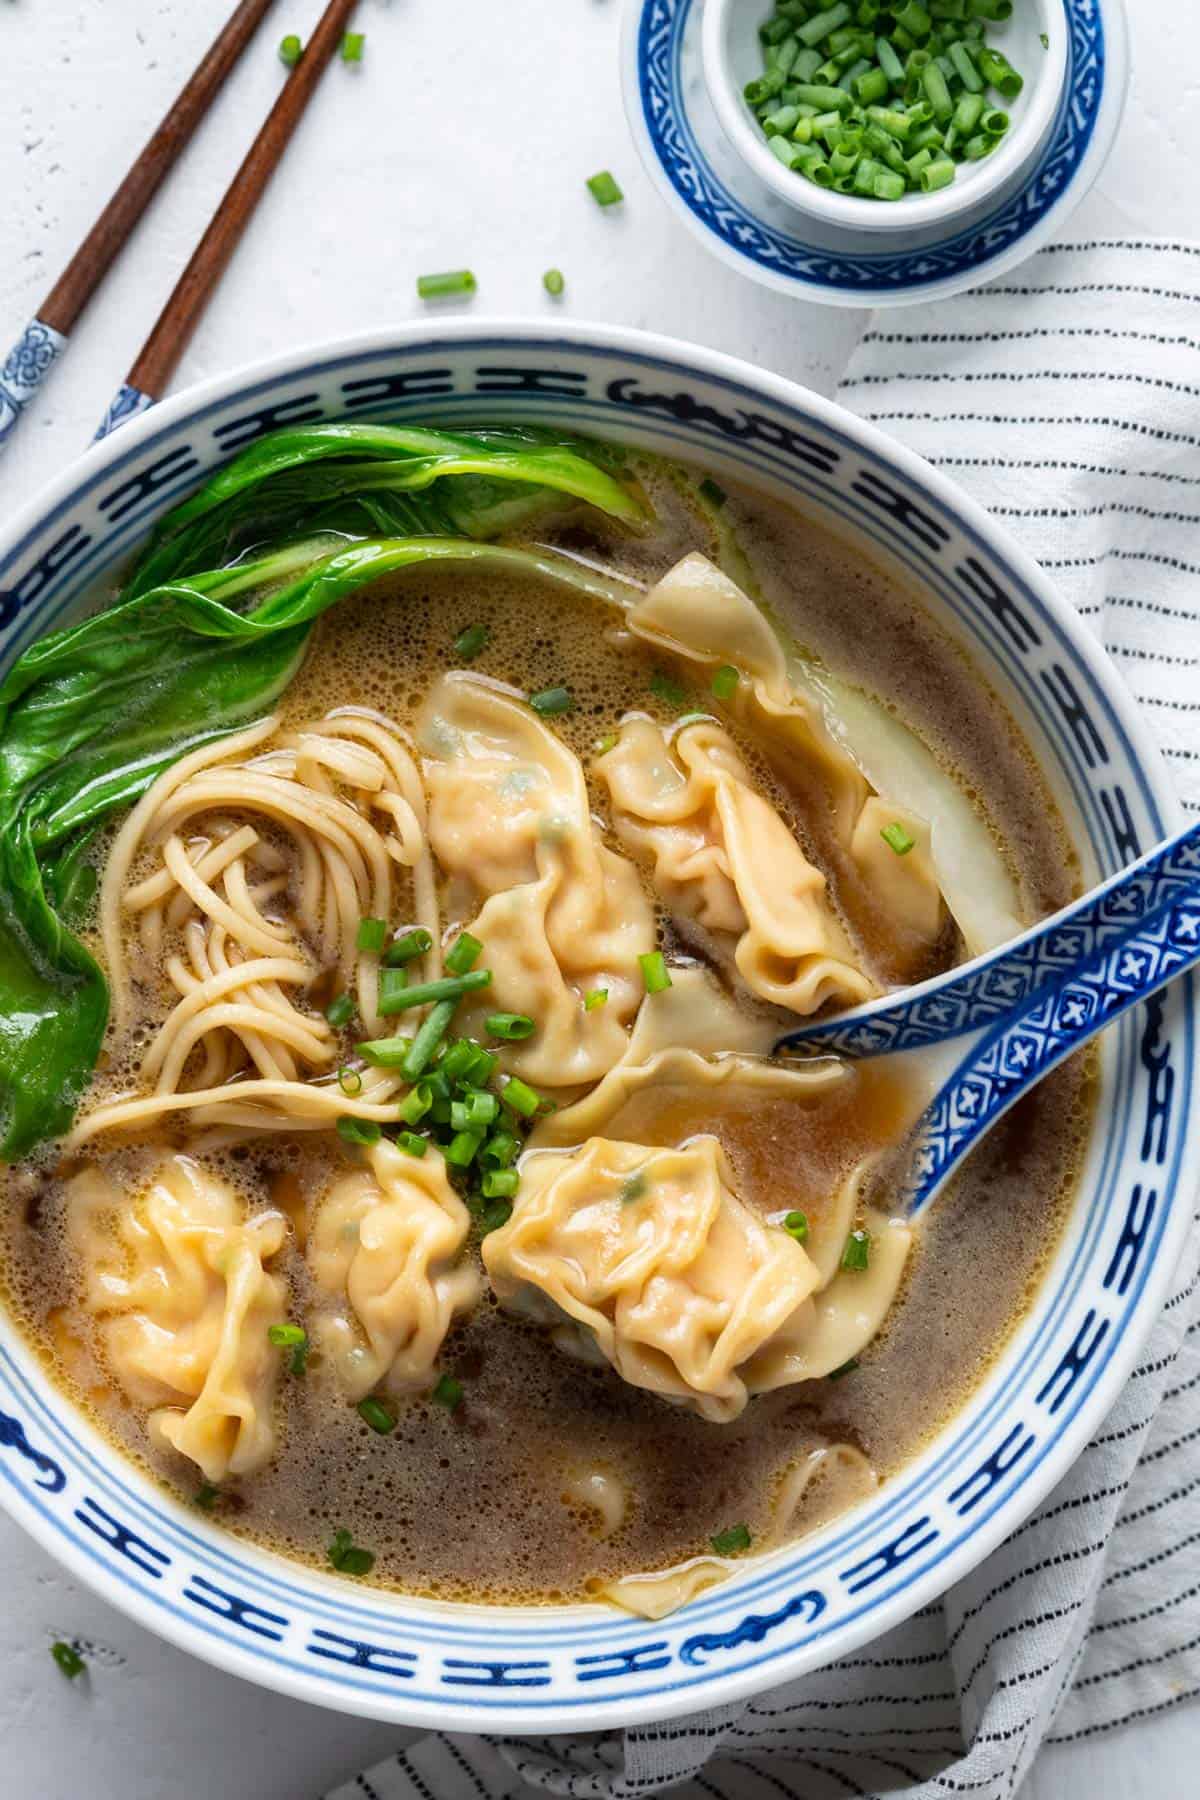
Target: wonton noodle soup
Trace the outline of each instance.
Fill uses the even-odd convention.
[[[894,1215],[905,1135],[922,1099],[903,1067],[772,1058],[772,1045],[800,1019],[855,1003],[986,949],[1071,897],[1076,878],[1061,823],[1011,720],[910,596],[813,523],[753,495],[725,496],[690,471],[590,457],[577,446],[420,434],[330,461],[322,428],[289,435],[290,473],[258,445],[249,474],[166,522],[130,590],[134,604],[169,581],[228,601],[220,715],[176,719],[152,771],[125,786],[71,862],[43,859],[47,899],[98,960],[108,1031],[49,1132],[12,1117],[2,1251],[8,1301],[68,1392],[154,1474],[230,1528],[317,1563],[442,1597],[522,1601],[598,1597],[655,1617],[726,1574],[739,1557],[809,1531],[890,1477],[968,1395],[1027,1306],[1065,1216],[1089,1115],[1089,1065],[1069,1063],[1002,1121],[919,1230]],[[264,631],[240,649],[248,606]]]

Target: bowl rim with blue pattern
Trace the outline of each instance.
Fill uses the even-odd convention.
[[[1113,1402],[1160,1307],[1188,1222],[1200,1158],[1194,988],[1188,977],[1111,1028],[1102,1057],[1102,1095],[1076,1207],[1037,1301],[976,1394],[918,1458],[867,1501],[808,1538],[758,1559],[669,1618],[651,1623],[596,1606],[512,1609],[430,1602],[351,1583],[250,1546],[177,1501],[110,1444],[62,1396],[14,1326],[0,1313],[0,1503],[72,1572],[142,1624],[222,1668],[311,1702],[407,1724],[470,1731],[580,1731],[658,1720],[747,1697],[833,1660],[897,1625],[963,1576],[1018,1525],[1068,1468]],[[268,428],[332,416],[563,424],[678,457],[796,500],[899,574],[923,581],[933,609],[1011,706],[1063,804],[1087,874],[1108,875],[1176,828],[1180,811],[1164,766],[1112,664],[1034,563],[979,506],[909,450],[827,399],[712,350],[608,325],[462,320],[433,330],[423,321],[297,350],[199,385],[144,414],[68,468],[0,531],[0,655],[6,661],[68,611],[99,574],[124,560],[154,520],[209,469]]]

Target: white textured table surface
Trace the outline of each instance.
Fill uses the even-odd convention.
[[[416,315],[415,274],[470,263],[480,280],[473,313],[609,318],[715,344],[829,392],[865,315],[800,304],[751,286],[707,256],[666,211],[638,165],[623,122],[616,61],[618,0],[363,0],[358,23],[368,36],[363,66],[331,69],[181,368],[179,385],[302,341]],[[394,1730],[317,1711],[237,1682],[158,1642],[66,1579],[42,1552],[0,1518],[0,1800],[168,1800],[197,1793],[232,1800],[314,1800],[327,1784],[395,1747]],[[233,3],[229,0],[8,0],[0,8],[0,344],[15,338]],[[12,510],[87,442],[280,84],[275,45],[283,31],[308,32],[320,0],[281,0],[76,334],[69,353],[0,466],[0,509]],[[1134,0],[1135,85],[1122,137],[1107,175],[1076,217],[1073,235],[1199,235],[1187,147],[1195,134],[1195,70],[1178,48],[1179,0]],[[1200,1749],[1200,1709],[1189,1708],[1098,1743],[1045,1754],[1022,1800],[1195,1800]],[[68,1685],[47,1655],[55,1636],[78,1636],[95,1643],[87,1681]],[[611,166],[628,195],[625,207],[602,214],[582,190],[587,174]],[[551,263],[564,268],[569,290],[558,307],[541,292],[540,273]]]

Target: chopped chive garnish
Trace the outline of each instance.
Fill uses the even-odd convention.
[[[340,48],[341,59],[347,63],[357,63],[362,61],[365,42],[365,33],[347,33],[343,35]]]
[[[451,1105],[451,1126],[456,1131],[480,1132],[491,1126],[497,1119],[500,1102],[494,1094],[468,1090],[463,1099],[453,1101]]]
[[[381,1136],[381,1128],[378,1122],[349,1115],[340,1115],[336,1123],[336,1129],[339,1136],[346,1142],[354,1145],[368,1147],[378,1142]]]
[[[479,1162],[486,1168],[501,1169],[511,1163],[519,1148],[519,1140],[512,1131],[502,1129],[492,1133],[479,1152]]]
[[[396,1037],[384,1039],[362,1041],[357,1046],[357,1053],[373,1066],[384,1068],[401,1068],[414,1040],[408,1037]]]
[[[387,937],[387,923],[383,918],[365,917],[359,920],[356,939],[356,946],[359,952],[378,954],[383,951]]]
[[[346,1063],[338,1067],[337,1076],[338,1084],[341,1091],[346,1097],[354,1098],[361,1094],[363,1084],[360,1072]]]
[[[398,1147],[409,1155],[419,1158],[425,1156],[428,1145],[428,1140],[416,1133],[406,1130],[399,1133],[395,1140]]]
[[[69,1679],[74,1679],[85,1671],[85,1660],[74,1646],[62,1641],[56,1641],[51,1647],[50,1653],[61,1672]]]
[[[484,969],[441,978],[433,981],[399,988],[385,990],[381,982],[379,1011],[384,1017],[429,1003],[461,998],[465,994],[487,986],[492,980],[491,970]],[[385,975],[398,974],[402,971],[384,970]]]
[[[509,1200],[500,1198],[488,1203],[480,1219],[480,1230],[481,1238],[506,1225],[512,1214],[512,1206]]]
[[[419,276],[416,283],[418,296],[424,300],[465,296],[475,292],[477,285],[475,275],[469,270],[463,269]]]
[[[646,992],[651,995],[665,990],[673,984],[662,952],[657,950],[639,955],[638,960]]]
[[[564,686],[556,686],[537,691],[529,696],[529,705],[542,716],[553,716],[565,713],[572,709],[574,702],[570,690]]]
[[[799,1243],[803,1244],[807,1240],[809,1233],[809,1226],[806,1214],[802,1211],[792,1210],[786,1215],[783,1221],[784,1230]]]
[[[464,629],[455,639],[453,647],[456,656],[467,661],[475,659],[487,645],[489,638],[489,628],[482,624],[475,624]]]
[[[206,1482],[201,1485],[193,1496],[193,1503],[203,1511],[212,1511],[220,1497],[220,1491],[218,1487],[210,1483]]]
[[[590,1012],[602,1007],[607,1003],[610,991],[606,988],[596,988],[588,992],[584,997],[584,1005],[585,1011]]]
[[[462,975],[471,970],[481,954],[483,946],[480,941],[467,932],[462,931],[446,956],[444,965],[451,976]]]
[[[534,1020],[527,1015],[512,1013],[495,1013],[486,1018],[486,1028],[491,1036],[506,1041],[521,1041],[531,1036],[536,1028]]]
[[[506,1168],[487,1170],[483,1175],[481,1184],[482,1192],[485,1198],[508,1198],[516,1193],[519,1183],[518,1171]]]
[[[907,855],[914,847],[916,841],[898,821],[893,821],[881,829],[880,835],[897,856]]]
[[[445,1161],[455,1167],[468,1167],[475,1158],[483,1141],[484,1135],[483,1130],[459,1129],[443,1151]]]
[[[851,1358],[846,1362],[829,1372],[827,1379],[832,1380],[838,1380],[859,1368],[860,1363],[858,1358]]]
[[[454,1377],[448,1374],[442,1374],[433,1388],[431,1397],[433,1402],[452,1412],[462,1403],[464,1391],[462,1384]]]
[[[714,479],[707,477],[699,483],[698,492],[703,499],[716,509],[723,506],[727,497],[726,493]]]
[[[685,704],[687,699],[687,691],[682,684],[666,673],[657,670],[652,673],[648,684],[651,692],[670,706],[679,707]]]
[[[348,1530],[340,1529],[335,1532],[333,1541],[328,1548],[328,1560],[337,1572],[354,1576],[365,1576],[371,1572],[376,1559],[372,1552],[354,1545],[352,1535]]]
[[[846,1241],[841,1260],[841,1268],[846,1271],[859,1272],[865,1271],[869,1265],[871,1237],[867,1230],[859,1228],[851,1232]]]
[[[396,938],[383,954],[383,962],[389,966],[399,966],[428,952],[432,947],[432,936],[428,931],[421,928],[415,928]]]
[[[606,754],[614,748],[619,740],[616,732],[609,732],[594,741],[593,748],[596,754],[601,755]]]
[[[408,988],[409,980],[407,968],[403,966],[397,967],[385,966],[381,969],[378,992],[378,1007],[381,1014],[387,1016],[393,1009],[393,1001]]]
[[[299,1377],[305,1375],[309,1348],[309,1343],[306,1331],[301,1327],[292,1323],[278,1323],[268,1327],[268,1340],[273,1346],[290,1351],[289,1366],[292,1375]]]
[[[543,274],[543,285],[547,293],[554,297],[561,296],[565,288],[565,279],[560,269],[550,268]]]
[[[721,701],[727,701],[733,697],[739,682],[739,672],[734,666],[726,664],[718,668],[713,677],[711,686],[714,696]]]
[[[341,1029],[353,1018],[356,1008],[355,995],[347,991],[337,996],[325,1010],[326,1021],[335,1029]]]
[[[442,1041],[448,1029],[458,1002],[457,998],[443,1000],[434,1005],[418,1030],[400,1066],[406,1080],[415,1081],[422,1075]]]
[[[399,1106],[398,1113],[401,1120],[406,1124],[415,1124],[420,1122],[430,1110],[433,1103],[433,1094],[427,1082],[422,1081],[415,1085]]]
[[[517,1077],[509,1077],[503,1088],[502,1097],[505,1104],[524,1117],[533,1117],[542,1103],[541,1095]]]
[[[739,1523],[713,1536],[710,1540],[713,1550],[719,1555],[726,1556],[739,1554],[750,1547],[752,1540],[748,1526],[744,1523]]]
[[[600,206],[607,207],[621,202],[624,197],[620,186],[609,171],[602,171],[587,179],[587,186],[593,197]]]
[[[284,36],[279,45],[279,55],[282,62],[290,68],[295,66],[299,61],[303,53],[303,44],[299,36],[295,34],[289,34]]]
[[[384,1403],[375,1396],[368,1396],[359,1402],[356,1410],[371,1430],[381,1435],[389,1435],[395,1428],[397,1421],[396,1417]]]

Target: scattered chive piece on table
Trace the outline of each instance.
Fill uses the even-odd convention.
[[[809,1233],[809,1227],[807,1217],[803,1211],[793,1210],[786,1215],[783,1221],[783,1225],[786,1232],[799,1243],[803,1244],[807,1240]]]
[[[564,686],[556,686],[537,691],[529,696],[529,704],[539,715],[547,717],[565,713],[572,709],[574,702],[570,690]]]
[[[543,274],[543,285],[547,293],[553,297],[559,297],[563,294],[565,287],[565,279],[562,271],[556,268],[550,268]]]
[[[711,686],[714,696],[721,701],[726,701],[732,698],[737,688],[739,680],[739,671],[731,665],[726,664],[718,668],[713,677]]]
[[[482,943],[465,930],[459,934],[445,959],[445,966],[448,973],[454,976],[463,975],[472,969],[482,951]]]
[[[363,917],[359,922],[356,939],[356,947],[361,952],[378,954],[383,951],[387,936],[387,923],[383,918]]]
[[[881,829],[880,835],[892,851],[899,856],[907,855],[915,846],[915,840],[898,821],[892,821]]]
[[[673,985],[662,951],[656,951],[639,955],[638,961],[647,995],[664,991]]]
[[[432,936],[427,930],[416,928],[405,933],[390,944],[383,955],[383,962],[389,966],[399,966],[428,952],[432,947]]]
[[[750,1548],[752,1539],[748,1526],[744,1523],[739,1523],[713,1536],[710,1540],[713,1550],[719,1555],[725,1556],[738,1554]]]
[[[777,162],[817,186],[885,203],[946,188],[956,179],[959,166],[989,156],[1009,129],[1006,116],[997,108],[997,131],[973,133],[959,121],[957,109],[964,96],[985,96],[989,87],[1010,101],[1023,90],[1023,78],[986,33],[1012,16],[1011,0],[858,0],[823,6],[820,0],[776,0],[776,12],[759,28],[764,70],[742,92]]]
[[[340,1029],[346,1025],[355,1014],[356,1006],[354,995],[348,991],[336,997],[325,1010],[326,1021],[335,1029]]]
[[[345,1142],[358,1146],[369,1147],[378,1142],[381,1136],[381,1127],[377,1121],[358,1118],[351,1115],[342,1115],[337,1118],[336,1127],[338,1135]]]
[[[358,63],[362,61],[365,44],[365,34],[347,32],[342,39],[340,49],[341,59],[347,63]]]
[[[432,1392],[432,1401],[452,1412],[461,1404],[464,1390],[461,1383],[454,1377],[448,1374],[441,1374]]]
[[[361,1093],[363,1083],[360,1072],[347,1064],[339,1065],[337,1073],[338,1084],[341,1091],[346,1097],[355,1098]]]
[[[475,624],[464,629],[454,641],[454,653],[464,660],[472,660],[480,654],[487,644],[489,636],[488,628],[481,624]]]
[[[291,69],[299,62],[303,53],[303,44],[299,36],[295,34],[287,34],[281,41],[279,47],[279,55],[282,62]]]
[[[589,178],[586,184],[597,204],[604,208],[621,202],[624,198],[622,189],[609,171],[601,171]]]
[[[852,1358],[843,1364],[829,1372],[827,1379],[832,1380],[838,1380],[851,1373],[860,1366],[859,1359]]]
[[[589,991],[584,997],[584,1008],[588,1013],[606,1005],[610,991],[606,988],[598,988]]]
[[[382,1401],[373,1396],[368,1396],[357,1404],[357,1412],[370,1429],[380,1435],[389,1435],[395,1428],[397,1421],[396,1417]]]
[[[358,1576],[369,1574],[374,1565],[375,1558],[372,1552],[354,1545],[351,1533],[343,1528],[336,1531],[327,1553],[330,1564],[340,1573]]]
[[[69,1679],[74,1679],[84,1672],[86,1665],[84,1659],[74,1646],[63,1641],[57,1641],[51,1647],[51,1654],[60,1671]]]
[[[490,1035],[504,1041],[521,1041],[531,1036],[536,1028],[535,1021],[528,1015],[509,1013],[497,1013],[488,1016],[486,1020],[486,1028]]]
[[[715,508],[719,508],[724,505],[727,496],[725,492],[715,480],[707,477],[699,483],[698,493],[709,504]]]
[[[416,283],[418,296],[425,300],[456,297],[473,294],[477,286],[476,278],[470,270],[463,269],[419,276]]]
[[[868,1268],[871,1242],[869,1231],[859,1228],[851,1232],[846,1241],[841,1260],[841,1269],[852,1272],[862,1272]]]

